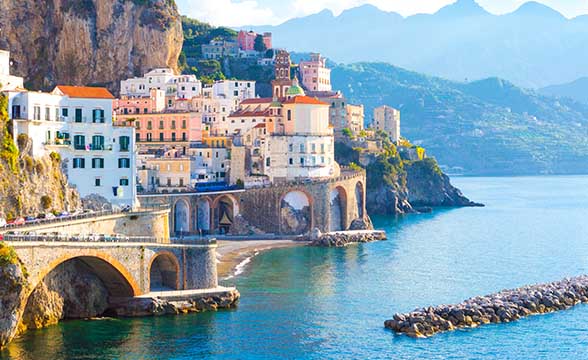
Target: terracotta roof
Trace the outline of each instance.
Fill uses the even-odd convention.
[[[261,124],[257,124],[254,128],[262,128],[266,127],[266,124],[264,123],[259,123]]]
[[[264,110],[250,111],[245,110],[237,111],[229,115],[229,118],[238,117],[261,117],[270,116],[270,113],[268,109]]]
[[[273,100],[273,98],[250,98],[252,99],[247,99],[242,101],[241,104],[254,104],[271,103]]]
[[[302,104],[321,105],[329,105],[329,104],[319,101],[318,99],[306,96],[297,96],[290,99],[284,101],[285,104]]]
[[[106,88],[100,87],[92,87],[74,86],[70,86],[58,85],[54,91],[58,91],[64,95],[66,95],[72,98],[85,98],[108,99],[116,99]]]

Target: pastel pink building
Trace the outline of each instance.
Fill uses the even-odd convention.
[[[240,50],[247,51],[251,51],[255,50],[255,39],[259,34],[253,31],[248,31],[248,32],[241,30],[238,35],[237,39],[239,46]],[[264,44],[267,49],[272,49],[272,33],[267,32],[262,35]]]

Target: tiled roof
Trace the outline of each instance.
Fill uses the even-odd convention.
[[[257,124],[254,128],[262,128],[266,127],[266,124],[264,123],[259,123],[261,124]]]
[[[259,117],[270,116],[270,112],[269,109],[265,109],[267,110],[259,110],[249,111],[245,110],[237,111],[229,115],[229,118],[234,117]]]
[[[245,105],[250,104],[256,104],[271,103],[273,100],[273,98],[269,98],[255,98],[247,99],[242,101],[241,104]]]
[[[321,105],[329,105],[329,104],[319,101],[318,99],[306,96],[297,96],[295,97],[294,97],[284,101],[285,104],[302,104]]]
[[[58,91],[64,95],[66,95],[72,98],[84,98],[107,99],[116,99],[106,88],[100,87],[92,87],[74,86],[70,86],[58,85],[54,91]]]

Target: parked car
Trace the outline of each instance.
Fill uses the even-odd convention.
[[[39,220],[35,217],[31,216],[27,216],[26,218],[25,216],[25,223],[31,223],[36,222]]]
[[[57,215],[58,218],[63,218],[71,216],[71,214],[69,212],[65,211],[62,212]]]
[[[45,215],[45,219],[49,220],[54,219],[57,217],[52,213],[48,213],[46,214]]]
[[[4,218],[0,218],[0,227],[5,227],[7,224],[6,220]]]
[[[20,217],[13,219],[8,222],[8,225],[16,225],[16,226],[25,224],[26,222],[24,218]]]

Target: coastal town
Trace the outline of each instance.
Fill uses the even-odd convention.
[[[347,138],[355,138],[369,146],[374,142],[376,131],[383,132],[397,145],[400,140],[400,112],[385,105],[374,110],[373,128],[367,128],[363,106],[349,103],[342,92],[332,89],[329,69],[323,56],[316,53],[294,65],[287,50],[273,49],[273,59],[262,59],[273,66],[272,97],[256,96],[256,81],[243,79],[221,80],[204,85],[195,75],[175,74],[171,68],[155,68],[138,77],[121,80],[117,98],[108,88],[58,85],[50,92],[27,90],[22,84],[27,80],[10,75],[10,52],[0,51],[0,82],[8,100],[8,110],[14,143],[28,143],[26,151],[34,159],[58,155],[69,185],[78,192],[83,204],[91,204],[92,210],[139,208],[143,205],[166,204],[171,207],[170,225],[171,235],[250,234],[254,231],[303,235],[315,227],[324,232],[348,229],[354,220],[369,224],[365,208],[365,176],[356,170],[340,167],[335,160],[335,142]],[[262,55],[256,51],[256,39],[262,39],[264,49],[272,49],[270,33],[262,34],[240,31],[237,42],[213,41],[202,49],[205,59],[220,56],[254,57]],[[264,220],[280,223],[278,228],[262,223],[255,209],[248,209],[247,203],[239,205],[234,194],[241,198],[266,196],[261,188],[293,187],[282,199],[281,213]],[[316,198],[295,189],[291,184],[304,183],[336,182],[349,176],[359,179],[352,187],[344,185]],[[319,219],[309,212],[310,205],[319,203],[322,198],[326,199],[330,217]],[[20,216],[34,222],[36,214],[12,214],[0,214],[6,224],[22,222]],[[206,193],[227,195],[214,198]],[[83,209],[62,209],[72,213]],[[249,197],[250,190],[257,193]]]

